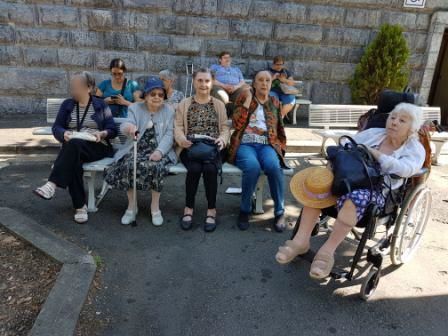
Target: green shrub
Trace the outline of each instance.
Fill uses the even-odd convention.
[[[379,94],[384,88],[400,91],[408,84],[409,71],[407,64],[409,56],[409,49],[401,27],[397,25],[384,24],[375,38],[367,47],[365,52],[355,70],[354,76],[350,83],[353,104],[366,104],[375,105]]]

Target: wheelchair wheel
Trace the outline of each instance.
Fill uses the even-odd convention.
[[[366,301],[370,299],[374,294],[377,288],[381,276],[380,271],[379,269],[373,266],[372,266],[370,271],[367,276],[363,282],[361,287],[360,294],[361,298]]]
[[[407,262],[412,258],[420,243],[430,215],[430,211],[432,200],[430,189],[423,184],[416,186],[406,197],[400,208],[399,215],[395,223],[395,227],[391,244],[391,258],[392,264],[399,265]]]

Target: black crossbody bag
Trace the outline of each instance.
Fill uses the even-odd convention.
[[[217,144],[215,144],[214,140],[203,138],[187,137],[192,142],[192,146],[187,149],[187,156],[189,160],[203,163],[207,163],[216,165],[221,181],[221,185],[223,180],[222,175],[222,160],[220,151]]]
[[[334,175],[334,179],[332,187],[332,193],[336,196],[341,196],[357,189],[370,189],[371,193],[379,188],[383,185],[383,176],[381,172],[379,163],[375,159],[365,145],[359,144],[349,136],[342,136],[339,140],[339,146],[327,146],[327,159],[331,162]],[[345,144],[341,144],[344,138],[348,140]]]

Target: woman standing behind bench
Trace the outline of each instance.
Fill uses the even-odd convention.
[[[112,60],[110,64],[110,68],[112,79],[102,81],[98,86],[96,94],[100,97],[105,97],[104,101],[109,105],[114,117],[126,118],[127,116],[128,107],[133,103],[137,101],[141,101],[140,97],[141,93],[139,90],[138,83],[133,80],[129,80],[125,77],[126,69],[125,62],[121,59],[117,58]]]
[[[133,139],[135,132],[139,131],[137,149],[137,178],[136,184],[138,190],[151,190],[151,215],[153,225],[158,226],[163,225],[163,218],[159,206],[160,194],[163,188],[164,176],[168,175],[168,165],[176,163],[177,159],[173,146],[174,109],[164,102],[166,95],[162,80],[155,77],[150,77],[145,85],[144,94],[144,102],[135,103],[129,107],[128,120],[121,125],[121,131],[129,137],[125,145],[115,155],[116,162],[106,170],[105,181],[114,188],[127,191],[128,201],[128,207],[121,220],[122,225],[127,225],[135,221],[133,191],[133,165],[134,161],[133,146]]]
[[[229,162],[234,164],[243,171],[242,180],[242,192],[238,225],[241,230],[247,230],[249,226],[249,216],[252,211],[252,197],[262,169],[268,178],[271,195],[274,201],[274,227],[277,232],[281,232],[286,228],[284,214],[284,177],[282,168],[287,168],[284,158],[284,154],[286,147],[286,137],[280,110],[280,103],[276,98],[269,95],[272,81],[272,77],[269,71],[259,71],[254,78],[253,83],[254,95],[241,94],[236,101],[236,107],[232,116],[235,131],[232,133],[229,150]]]
[[[189,153],[192,149],[193,143],[191,137],[204,136],[211,138],[217,146],[218,153],[223,150],[227,143],[229,138],[229,127],[227,123],[227,116],[225,106],[221,101],[215,98],[210,95],[213,83],[213,73],[208,69],[202,68],[193,73],[193,84],[195,91],[195,95],[181,101],[176,111],[175,134],[175,140],[179,146],[178,151],[181,160],[187,170],[186,183],[186,205],[183,216],[180,223],[182,229],[187,230],[191,229],[193,224],[193,213],[196,193],[201,175],[203,175],[204,185],[208,204],[208,208],[204,226],[205,232],[213,232],[216,228],[216,199],[218,184],[218,172],[221,159],[219,156],[215,162],[203,161],[192,159]]]
[[[49,200],[54,197],[56,186],[69,189],[75,211],[74,220],[80,224],[87,222],[88,218],[83,181],[83,173],[82,164],[113,156],[113,150],[109,140],[117,136],[118,131],[109,108],[104,101],[91,95],[95,85],[94,77],[89,73],[84,71],[75,73],[70,82],[70,88],[72,97],[64,101],[61,106],[52,129],[53,135],[63,145],[54,163],[53,168],[47,183],[33,191],[34,193],[44,199]],[[78,131],[77,136],[91,137],[93,141],[84,140],[79,138],[73,138],[73,131]]]

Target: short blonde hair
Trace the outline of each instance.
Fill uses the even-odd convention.
[[[398,113],[404,113],[411,117],[412,121],[411,127],[411,131],[415,134],[420,128],[422,125],[423,121],[422,116],[423,118],[423,112],[420,106],[408,103],[401,103],[397,105],[396,105],[394,109],[390,112],[390,115]]]

